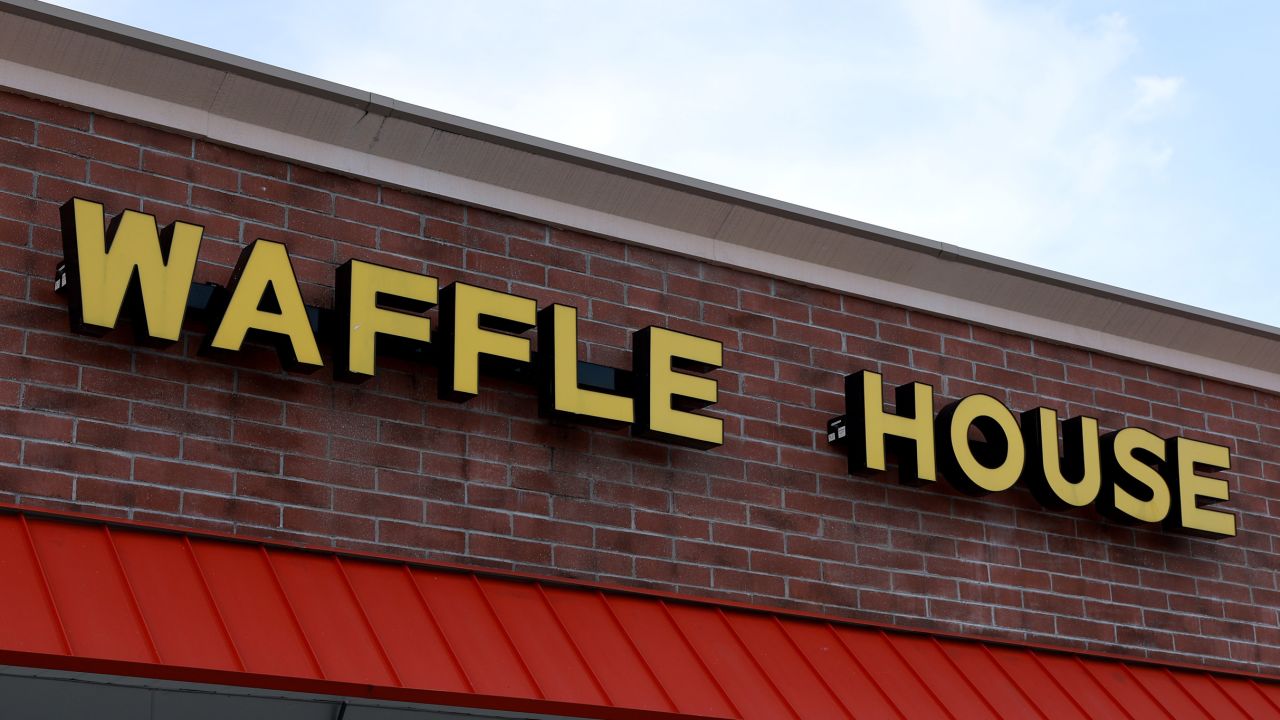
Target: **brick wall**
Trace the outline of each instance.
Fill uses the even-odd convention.
[[[298,541],[595,579],[901,623],[1262,670],[1280,671],[1276,536],[1269,485],[1276,477],[1280,397],[555,228],[339,176],[15,95],[0,96],[0,500]],[[218,361],[196,355],[204,330],[192,323],[179,344],[163,350],[136,347],[126,327],[100,339],[69,334],[65,300],[52,293],[52,272],[61,255],[58,208],[73,195],[101,202],[112,216],[127,208],[206,226],[197,280],[225,283],[242,246],[260,236],[288,244],[308,304],[331,305],[334,267],[352,257],[376,262],[578,307],[587,360],[628,368],[630,333],[652,323],[723,341],[726,367],[718,372],[727,442],[713,451],[695,451],[542,420],[530,388],[491,380],[465,405],[437,400],[434,368],[389,362],[364,386],[337,383],[325,369],[308,377],[281,373],[273,353],[261,348]],[[986,391],[1018,411],[1038,405],[1099,417],[1106,429],[1129,425],[1230,445],[1232,507],[1239,515],[1240,537],[1214,543],[1103,522],[1092,512],[1042,512],[1023,489],[974,500],[939,487],[907,489],[884,477],[849,478],[843,457],[825,443],[825,422],[843,411],[842,377],[864,367],[882,372],[889,383],[930,382],[946,398]]]

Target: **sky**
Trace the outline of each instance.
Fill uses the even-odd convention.
[[[1280,3],[1223,0],[1003,2],[992,0],[846,0],[842,2],[775,2],[696,0],[673,2],[434,0],[160,2],[155,0],[59,0],[59,5],[448,113],[955,245],[1279,327],[1280,297],[1272,276],[1280,261]]]

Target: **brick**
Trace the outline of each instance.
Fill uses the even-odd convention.
[[[532,468],[548,468],[551,463],[551,453],[548,447],[521,443],[514,443],[482,437],[467,437],[467,456],[481,460],[500,461]]]
[[[656,270],[636,266],[599,257],[591,257],[589,264],[589,271],[592,276],[605,279],[621,282],[628,285],[659,289],[663,288],[663,274]]]
[[[109,505],[130,508],[143,509],[167,513],[176,513],[180,511],[181,503],[181,492],[146,484],[124,483],[116,481],[106,481],[93,478],[79,478],[76,483],[75,499],[79,502],[101,505]]]
[[[908,573],[893,573],[892,588],[896,592],[912,595],[924,595],[933,597],[959,599],[959,586],[956,580],[927,575]]]
[[[632,510],[629,508],[589,501],[570,498],[556,498],[553,504],[553,516],[563,520],[588,523],[600,526],[631,527],[632,521]]]
[[[242,223],[238,236],[241,244],[245,246],[260,238],[285,244],[291,259],[308,258],[330,262],[336,260],[336,244],[332,238],[309,235],[251,222]],[[331,271],[325,274],[327,278],[326,283],[331,283]]]
[[[265,373],[240,371],[237,375],[236,391],[240,393],[306,405],[327,407],[331,405],[332,389],[321,384],[296,377],[285,377]]]
[[[49,100],[25,97],[9,91],[0,91],[0,112],[33,119],[40,122],[60,125],[81,130],[88,130],[90,126],[90,116],[88,112],[61,105]]]
[[[820,562],[793,557],[782,553],[774,553],[757,551],[750,554],[750,569],[754,572],[764,573],[777,576],[818,580],[822,579],[822,566]]]
[[[806,557],[850,564],[858,557],[858,565],[880,566],[884,568],[905,565],[912,570],[920,566],[920,557],[909,553],[886,553],[877,548],[859,547],[852,543],[819,538],[807,538],[803,536],[786,536],[786,555]],[[857,556],[863,552],[867,553],[867,560]]]
[[[140,482],[200,491],[229,494],[234,490],[234,473],[224,469],[219,469],[155,458],[137,457],[134,461],[133,479]]]
[[[127,167],[138,168],[140,164],[141,151],[137,146],[59,127],[43,125],[38,130],[38,142],[41,147]]]
[[[465,502],[469,505],[502,510],[514,513],[534,514],[542,516],[550,515],[550,497],[544,493],[517,489],[491,484],[472,483],[466,486],[465,495]]]
[[[601,552],[597,550],[584,550],[584,548],[557,546],[552,549],[554,553],[554,565],[558,568],[594,575],[616,575],[616,577],[630,577],[633,568],[646,559],[639,559],[616,552]],[[710,571],[704,569],[708,579],[710,579]]]
[[[634,558],[634,576],[648,578],[659,582],[677,586],[709,587],[711,583],[711,572],[709,568],[693,564],[650,558]],[[562,548],[557,548],[557,558],[559,558]]]
[[[1034,392],[1036,378],[1029,374],[1015,372],[979,363],[975,364],[973,377],[975,382],[1005,389],[1012,389],[1030,393]]]
[[[468,538],[468,550],[470,554],[480,557],[499,558],[521,563],[527,563],[545,566],[550,564],[552,549],[551,544],[490,535],[470,534]]]
[[[466,536],[462,531],[430,527],[414,524],[391,521],[379,521],[378,526],[378,540],[384,543],[415,548],[431,553],[464,553],[466,545]]]
[[[336,486],[360,488],[372,488],[375,484],[376,469],[366,465],[349,462],[339,462],[291,454],[283,456],[283,475],[290,477]]]
[[[629,287],[626,293],[626,300],[629,305],[638,308],[658,312],[671,317],[698,320],[701,314],[700,304],[696,301],[681,297],[665,292],[660,292],[643,288]]]
[[[773,288],[773,293],[776,297],[801,303],[809,306],[837,310],[841,307],[841,298],[838,293],[827,290],[789,282],[775,282]]]
[[[195,412],[229,417],[234,419],[279,424],[284,416],[284,404],[278,401],[226,392],[219,390],[188,386],[186,392],[186,408]]]
[[[182,500],[183,512],[197,516],[249,524],[266,527],[280,527],[281,510],[279,506],[240,498],[190,493],[184,493]]]
[[[466,223],[474,227],[505,235],[510,235],[535,240],[544,240],[548,229],[540,223],[531,222],[475,208],[467,208]]]
[[[464,261],[464,251],[455,245],[431,239],[407,235],[380,229],[376,246],[381,250],[421,262],[426,266],[422,269],[428,274],[435,273],[434,268],[440,266],[461,266]]]
[[[487,275],[492,275],[505,280],[517,280],[523,282],[544,285],[547,271],[544,266],[538,264],[510,259],[499,255],[479,252],[467,252],[466,257],[466,268],[475,272]]]
[[[392,230],[396,232],[412,235],[418,234],[422,227],[422,220],[417,214],[382,205],[360,201],[339,196],[334,206],[334,211],[337,217],[359,223]]]
[[[347,221],[328,216],[302,210],[289,210],[287,229],[335,240],[342,243],[350,243],[366,247],[376,246],[377,232],[376,228]]]
[[[627,530],[617,530],[605,528],[595,528],[595,545],[614,552],[622,552],[632,556],[659,557],[672,557],[673,539],[651,534],[631,532]]]
[[[232,424],[229,420],[217,416],[191,412],[174,408],[139,403],[134,405],[132,413],[132,422],[140,426],[186,435],[214,438],[224,440],[231,440]]]
[[[563,247],[593,255],[602,255],[620,260],[625,258],[626,246],[621,243],[565,229],[551,228],[549,243],[554,246]]]
[[[31,466],[79,474],[128,479],[131,473],[131,459],[125,455],[102,451],[85,447],[46,443],[27,442],[23,450],[23,462]]]
[[[234,382],[234,374],[230,368],[202,360],[191,360],[180,357],[147,354],[141,351],[134,360],[138,373],[149,378],[172,380],[185,386],[197,386],[228,389]],[[225,393],[224,405],[228,410],[239,406],[233,403],[236,396]]]
[[[296,184],[278,181],[269,176],[241,176],[240,191],[244,194],[270,202],[327,214],[335,212],[335,201],[331,194]]]
[[[637,510],[635,514],[634,525],[638,531],[688,539],[707,540],[711,538],[711,524],[705,520],[683,517],[663,512],[652,512]]]
[[[877,337],[886,342],[935,353],[940,352],[943,346],[943,337],[936,333],[887,323],[880,323]],[[982,361],[988,354],[977,353],[977,349],[983,346],[964,342],[951,338],[946,338],[947,355],[959,356],[969,360]]]
[[[251,448],[236,447],[228,444],[224,441],[210,441],[187,436],[183,441],[182,457],[187,460],[202,464],[256,472],[276,473],[280,471],[281,459],[279,453]]]
[[[282,511],[282,526],[287,529],[303,533],[325,536],[327,538],[348,538],[372,541],[376,536],[376,525],[372,519],[331,512],[295,507],[285,507]]]
[[[332,488],[325,485],[291,480],[276,476],[240,472],[235,476],[236,492],[238,496],[293,505],[303,505],[321,508],[330,508],[332,504]]]
[[[739,308],[746,312],[754,313],[777,319],[791,321],[798,324],[809,324],[811,319],[809,305],[759,293],[740,291],[739,296]]]
[[[511,469],[510,476],[512,486],[528,490],[570,497],[587,497],[590,493],[590,483],[587,479],[568,474],[549,472],[527,468],[515,467]]]
[[[12,139],[24,144],[34,144],[35,132],[35,123],[26,119],[5,115],[0,115],[0,137]]]
[[[84,159],[53,150],[6,140],[0,140],[0,164],[7,165],[25,171],[21,177],[30,179],[29,171],[44,175],[53,175],[73,180],[85,180],[89,163]],[[5,183],[10,189],[29,192],[32,184],[11,179]]]
[[[548,520],[544,518],[515,515],[513,519],[513,534],[518,537],[537,538],[555,542],[558,546],[571,545],[586,548],[591,547],[594,542],[594,530],[592,526]]]
[[[720,523],[714,523],[712,527],[712,538],[715,542],[727,545],[779,552],[783,552],[789,541],[783,533],[775,529],[744,526]],[[757,510],[752,508],[753,513]]]
[[[143,402],[170,405],[181,405],[183,401],[184,387],[178,383],[155,379],[135,373],[124,373],[92,368],[84,368],[81,373],[81,390],[105,395],[110,394],[120,397]]]
[[[739,306],[740,300],[738,288],[680,275],[669,275],[666,279],[666,292],[675,295],[692,299],[704,304],[711,304],[734,308]],[[820,324],[815,318],[815,324]]]
[[[421,464],[418,452],[409,449],[393,448],[382,445],[343,438],[331,438],[330,453],[351,462],[361,463],[377,467],[413,471],[417,470]]]
[[[751,573],[730,569],[717,568],[713,570],[712,586],[718,588],[726,588],[732,590],[738,590],[756,595],[776,596],[785,593],[785,581],[782,577],[760,573]]]
[[[6,409],[0,409],[0,434],[13,436],[64,442],[71,442],[73,434],[73,419],[66,416]]]
[[[291,183],[320,190],[329,193],[343,195],[366,201],[377,201],[380,188],[365,181],[321,170],[313,169],[298,165],[290,165],[288,169],[288,178]]]
[[[5,197],[12,198],[11,202],[18,202],[20,196],[24,198],[33,194],[35,185],[35,174],[19,168],[5,167],[0,164],[0,192],[14,193]],[[21,228],[23,236],[28,235],[26,223],[20,223],[10,220],[6,225],[5,236],[7,237],[18,234],[17,229]],[[9,240],[15,244],[26,244]]]
[[[35,219],[37,223],[51,227],[62,227],[58,211],[70,197],[77,197],[99,203],[105,208],[109,218],[114,218],[125,210],[135,210],[142,211],[142,202],[138,197],[120,192],[114,192],[92,184],[64,181],[64,179],[48,176],[41,176],[36,179],[36,199],[45,200],[37,206],[41,213]]]
[[[0,486],[7,492],[19,496],[28,495],[44,498],[64,499],[69,500],[73,497],[74,475],[38,469],[31,467],[4,467],[3,472],[3,482]]]
[[[988,582],[988,564],[933,556],[925,558],[925,566],[928,573],[940,576],[971,580],[978,582]]]
[[[273,449],[292,454],[310,455],[320,457],[327,454],[329,446],[328,438],[323,435],[287,429],[274,425],[237,421],[232,426],[232,442],[248,446],[269,449]]]
[[[32,410],[66,414],[78,417],[86,417],[118,423],[127,423],[129,418],[129,406],[127,402],[119,399],[51,388],[33,386],[26,389],[23,400],[23,407]]]
[[[747,550],[718,544],[678,539],[675,543],[675,560],[705,565],[727,567],[745,567],[749,561],[749,554]]]
[[[144,149],[141,162],[141,171],[154,175],[175,179],[183,182],[229,192],[239,191],[239,174],[232,169],[208,163],[196,162],[187,158]]]
[[[432,218],[424,218],[422,229],[422,236],[427,239],[439,241],[453,245],[457,245],[502,251],[506,245],[505,238],[451,222]]]
[[[222,214],[251,220],[275,226],[284,226],[287,210],[282,206],[266,202],[248,196],[224,192],[197,186],[191,189],[191,201],[195,206],[209,209]]]
[[[193,151],[193,139],[163,130],[148,127],[132,122],[121,120],[98,114],[94,116],[93,123],[94,134],[121,141],[129,144],[152,148],[189,158]]]
[[[288,167],[286,163],[204,141],[197,140],[195,144],[195,155],[196,159],[233,168],[257,175],[265,175],[279,179],[285,179],[288,174]]]
[[[216,260],[209,248],[226,248],[230,245],[224,240],[238,236],[241,222],[235,218],[212,211],[196,209],[184,203],[180,205],[144,197],[142,204],[142,211],[157,217],[162,226],[176,220],[203,227],[203,237],[198,265]],[[232,266],[240,251],[240,246],[237,242],[234,247],[234,253],[228,251],[227,266]],[[220,274],[219,280],[225,277]]]
[[[1087,620],[1059,617],[1057,621],[1057,632],[1066,637],[1074,637],[1111,642],[1115,640],[1115,625],[1105,622],[1096,622]]]
[[[57,224],[58,207],[52,202],[47,202],[34,198],[4,193],[0,193],[0,217],[21,221],[25,224],[32,223],[37,225],[50,226]],[[37,191],[42,183],[47,185],[47,176],[41,176],[37,181]]]
[[[104,449],[145,455],[175,458],[180,454],[180,438],[171,434],[143,430],[81,420],[76,427],[76,442],[82,444]]]

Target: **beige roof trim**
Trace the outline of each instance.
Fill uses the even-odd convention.
[[[1280,329],[1080,279],[635,164],[433,111],[31,0],[0,2],[0,86],[283,158],[592,233],[802,282],[1273,391],[1280,391]]]

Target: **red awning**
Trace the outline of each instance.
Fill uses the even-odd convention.
[[[597,718],[926,718],[1280,718],[1280,682],[1269,678],[899,629],[659,594],[272,543],[0,506],[0,664],[27,666],[467,707]]]

